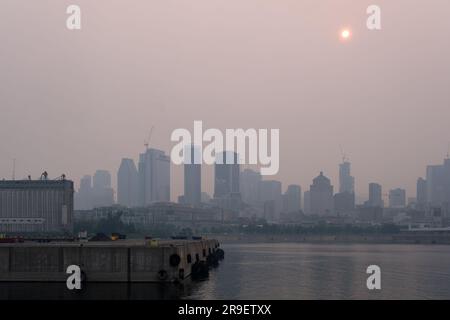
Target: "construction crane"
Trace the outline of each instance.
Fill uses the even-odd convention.
[[[146,149],[146,151],[149,147],[149,145],[153,131],[154,127],[154,125],[152,125],[152,126],[149,133],[148,137],[144,144],[144,145]]]

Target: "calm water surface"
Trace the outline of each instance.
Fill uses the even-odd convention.
[[[117,283],[88,283],[81,292],[67,290],[65,283],[0,283],[0,299],[79,299],[83,300],[102,299],[243,299],[450,299],[450,246],[430,245],[328,245],[285,243],[271,244],[260,244],[223,244],[225,259],[218,268],[211,271],[208,280],[197,282],[188,281],[182,286],[142,283],[137,284]],[[381,266],[381,290],[367,290],[366,285],[366,267],[373,264]]]
[[[195,284],[187,298],[194,299],[434,299],[450,299],[450,246],[390,245],[342,245],[284,244],[231,244],[223,246],[226,256],[219,268],[210,273],[210,280]],[[366,267],[373,264],[378,265],[381,269],[381,290],[368,290],[366,286]]]

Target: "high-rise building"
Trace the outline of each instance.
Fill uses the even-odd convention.
[[[271,211],[273,208],[273,214],[267,215],[266,213],[266,220],[269,216],[272,221],[274,221],[279,219],[280,214],[283,208],[282,189],[282,185],[280,181],[272,180],[263,180],[260,182],[259,193],[260,197],[259,201],[265,209],[267,207],[266,203],[270,202],[269,207]]]
[[[380,184],[374,183],[369,183],[369,200],[365,202],[365,206],[368,207],[384,207],[384,202],[382,198],[382,188]]]
[[[111,188],[111,177],[110,173],[106,170],[98,170],[94,173],[93,180],[93,189],[96,190]]]
[[[259,201],[259,192],[260,184],[262,180],[262,177],[260,173],[250,169],[246,169],[241,172],[240,177],[240,189],[242,197],[243,202],[252,206],[256,206]]]
[[[450,201],[450,159],[446,158],[443,165],[433,165],[427,166],[426,179],[427,190],[426,199],[428,204],[433,207],[440,207],[447,206]]]
[[[227,196],[231,193],[240,193],[240,167],[238,163],[238,157],[237,153],[227,151],[219,153],[216,157],[215,171],[214,198],[218,198],[222,197]]]
[[[299,212],[301,208],[301,187],[298,185],[289,185],[286,191],[283,196],[283,212],[288,213]]]
[[[93,202],[91,203],[93,207],[102,207],[111,206],[114,202],[114,192],[111,186],[111,176],[109,172],[105,170],[97,170],[93,177],[93,184],[91,200]]]
[[[303,210],[305,214],[311,214],[311,202],[310,191],[308,190],[304,192],[304,196]]]
[[[333,187],[331,184],[330,179],[323,175],[323,172],[320,172],[320,175],[313,179],[313,183],[310,187],[310,196],[311,214],[323,216],[333,214]]]
[[[215,170],[214,191],[214,202],[220,207],[228,209],[237,212],[240,210],[241,203],[240,186],[240,166],[238,163],[238,154],[230,151],[227,151],[216,154]]]
[[[417,181],[416,198],[417,205],[419,208],[423,208],[426,206],[427,202],[427,184],[426,180],[420,177]]]
[[[73,225],[73,199],[74,193],[73,182],[68,180],[48,180],[46,178],[42,180],[24,180],[0,181],[0,232],[71,232]]]
[[[92,203],[92,177],[89,175],[85,175],[80,179],[80,183],[78,191],[75,195],[74,202],[75,211],[76,210],[89,210],[93,208]]]
[[[350,162],[346,161],[345,161],[339,165],[339,192],[341,193],[343,192],[354,193],[354,177],[350,175],[351,166]]]
[[[184,167],[184,194],[183,199],[184,203],[195,207],[200,205],[201,201],[201,151],[199,147],[192,145],[186,147],[184,151],[185,153],[185,160]]]
[[[127,158],[123,158],[120,165],[117,175],[117,203],[123,206],[129,207],[133,207],[138,206],[138,188],[139,184],[138,177],[138,172],[134,160]]]
[[[406,192],[405,190],[400,188],[396,188],[389,191],[389,207],[394,208],[401,208],[406,206]]]
[[[164,151],[151,148],[147,148],[144,153],[140,154],[138,167],[139,187],[139,205],[143,206],[147,206],[155,202],[166,202],[170,201],[170,160],[169,156],[165,155]]]
[[[334,211],[337,216],[350,214],[355,208],[355,197],[354,193],[351,193],[347,191],[343,191],[345,192],[340,192],[335,194],[334,197]]]

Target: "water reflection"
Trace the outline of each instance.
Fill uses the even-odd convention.
[[[146,283],[88,283],[84,285],[82,290],[68,290],[65,283],[46,283],[42,282],[36,283],[24,283],[0,283],[0,300],[169,300],[178,299],[183,296],[190,295],[191,286],[189,282],[183,285]]]
[[[118,300],[209,299],[450,299],[450,246],[392,245],[318,245],[285,243],[283,244],[236,244],[222,245],[227,255],[218,268],[211,270],[209,278],[203,281],[195,281],[187,280],[183,285],[142,283],[87,283],[81,292],[67,290],[65,283],[0,283],[0,299],[45,299],[90,300],[99,299]],[[382,289],[373,291],[366,289],[366,267],[374,263],[382,268]]]

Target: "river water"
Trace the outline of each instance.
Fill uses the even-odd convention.
[[[187,297],[191,299],[450,299],[450,246],[428,245],[348,245],[329,245],[285,243],[275,244],[231,244],[222,246],[226,252],[225,259],[217,270],[212,271],[208,280],[195,284]],[[368,276],[366,270],[369,265],[378,265],[381,270],[381,290],[368,290],[366,283]]]
[[[208,279],[194,282],[188,280],[183,286],[141,283],[87,283],[82,291],[69,291],[64,283],[0,283],[0,300],[41,299],[79,299],[83,300],[106,299],[131,300],[152,299],[382,299],[450,299],[450,246],[438,245],[411,245],[329,244],[277,243],[224,244],[225,256],[219,267],[211,271]],[[368,276],[366,270],[369,265],[378,265],[381,269],[381,290],[368,290],[366,284]]]

